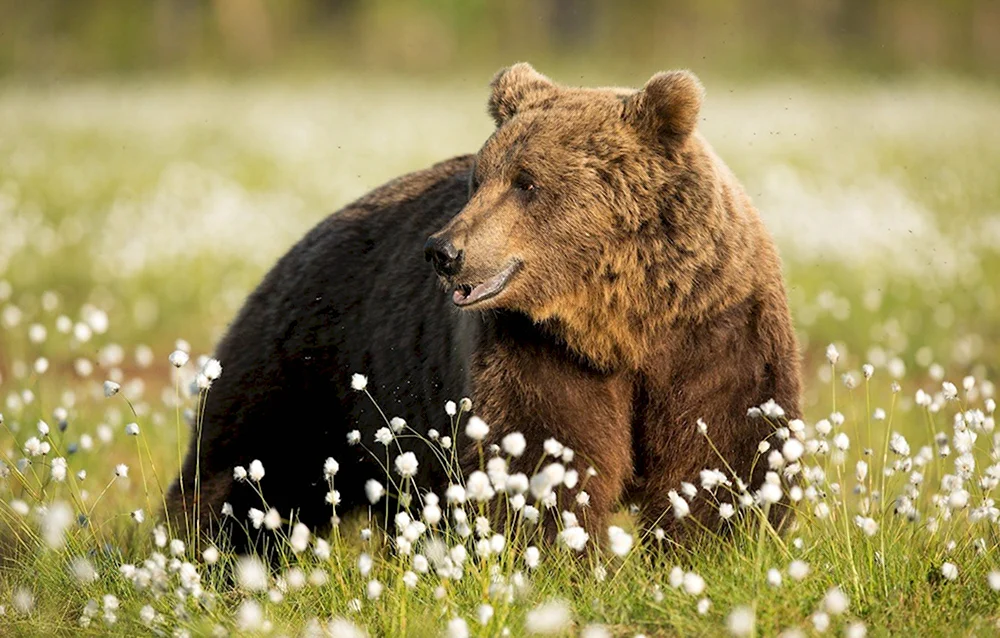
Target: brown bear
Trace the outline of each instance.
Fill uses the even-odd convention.
[[[774,432],[772,423],[748,416],[748,408],[774,399],[791,419],[799,414],[800,377],[797,347],[775,246],[739,181],[696,130],[704,90],[694,75],[684,71],[655,74],[641,90],[564,87],[521,62],[496,74],[488,106],[497,128],[476,155],[457,157],[390,182],[322,221],[282,258],[248,299],[216,350],[224,370],[203,401],[203,425],[195,432],[185,466],[167,501],[172,520],[218,521],[225,502],[234,510],[229,528],[247,527],[247,510],[262,504],[252,485],[233,479],[233,468],[259,458],[267,472],[259,485],[267,505],[317,528],[331,521],[323,463],[328,456],[338,460],[339,514],[365,507],[365,480],[386,475],[379,461],[346,437],[357,428],[368,448],[384,453],[371,439],[386,422],[364,394],[351,389],[352,373],[364,373],[385,416],[402,416],[415,433],[448,428],[443,406],[450,399],[471,396],[473,412],[489,424],[486,447],[514,431],[524,434],[528,452],[510,460],[511,472],[535,470],[546,439],[553,438],[575,451],[570,465],[584,475],[590,504],[575,503],[573,490],[565,490],[558,507],[575,510],[592,537],[601,538],[610,513],[626,498],[640,504],[646,518],[679,533],[668,494],[706,468],[724,467],[695,423],[702,419],[716,448],[751,489],[761,483],[766,463],[755,461],[759,442]],[[416,482],[424,489],[442,489],[447,479],[428,447],[406,443],[420,461]],[[720,522],[707,497],[691,501],[691,515],[712,528]],[[468,454],[466,471],[480,467],[478,454]],[[473,450],[463,434],[456,443]]]

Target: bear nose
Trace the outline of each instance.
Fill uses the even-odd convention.
[[[438,274],[447,277],[457,274],[462,265],[463,252],[455,247],[453,243],[445,238],[432,236],[426,243],[424,249],[425,259],[433,263],[434,267]]]

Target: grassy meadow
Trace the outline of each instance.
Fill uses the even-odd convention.
[[[1000,480],[1000,444],[993,413],[1000,344],[1000,90],[942,79],[883,84],[730,85],[709,81],[702,130],[747,187],[780,246],[804,359],[806,423],[789,423],[768,405],[761,415],[775,426],[758,461],[773,468],[772,484],[742,489],[727,476],[724,458],[697,485],[680,486],[671,516],[680,516],[690,492],[734,490],[741,498],[730,539],[681,548],[635,524],[627,505],[606,537],[583,539],[573,520],[542,506],[568,480],[557,453],[524,494],[503,464],[516,448],[484,452],[488,476],[431,499],[396,466],[373,480],[414,496],[408,517],[373,504],[370,520],[349,518],[323,538],[262,512],[258,525],[278,526],[283,539],[277,568],[172,534],[159,519],[163,495],[187,446],[205,360],[227,322],[273,261],[324,215],[396,175],[478,147],[490,132],[485,86],[344,77],[318,82],[180,80],[3,85],[0,95],[0,635],[516,636],[530,634],[599,636],[740,635],[989,635],[1000,631],[1000,510],[994,500]],[[779,534],[762,522],[776,495],[792,499],[796,523]],[[551,547],[538,542],[530,507],[561,520],[560,542]],[[467,409],[449,415],[441,405],[439,431],[466,446]],[[490,506],[518,511],[506,529],[488,530],[475,519]],[[443,448],[443,440],[423,441],[389,426],[390,446]],[[309,445],[309,426],[291,420],[281,431]],[[376,403],[387,391],[373,377],[365,389]],[[369,436],[360,443],[379,456],[383,447]],[[327,469],[333,501],[338,477]],[[268,475],[256,485],[266,502]],[[368,434],[381,424],[357,423]]]

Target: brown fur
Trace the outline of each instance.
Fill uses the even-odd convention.
[[[218,351],[226,372],[208,397],[202,465],[211,477],[258,456],[282,466],[282,486],[264,492],[280,510],[297,510],[306,522],[322,521],[324,487],[315,488],[324,456],[333,455],[342,463],[344,510],[360,505],[363,480],[376,475],[375,466],[342,440],[359,422],[366,440],[378,425],[366,404],[344,388],[352,371],[370,373],[377,397],[393,396],[387,412],[404,416],[419,429],[436,426],[442,401],[471,392],[476,412],[490,424],[489,444],[516,430],[528,439],[529,452],[512,462],[512,471],[533,471],[546,438],[553,437],[576,451],[572,465],[582,473],[591,465],[598,473],[581,484],[592,500],[580,513],[591,533],[601,536],[609,514],[626,494],[641,501],[650,520],[658,520],[668,506],[667,492],[697,478],[700,469],[723,466],[694,424],[704,418],[714,443],[741,478],[756,487],[764,476],[761,462],[750,476],[758,442],[772,432],[766,423],[746,417],[747,408],[774,398],[793,419],[799,412],[798,355],[775,246],[743,188],[696,130],[703,91],[696,77],[684,71],[657,74],[640,90],[560,87],[524,63],[496,74],[488,107],[498,127],[474,158],[460,158],[394,181],[322,223],[281,261],[249,301]],[[416,266],[423,238],[438,228],[432,237],[461,251],[461,267],[443,280],[448,289],[479,284],[510,267],[516,271],[502,292],[457,313],[434,285],[430,269]],[[309,459],[282,460],[284,445],[268,437],[266,421],[292,408],[323,416]],[[712,527],[718,522],[703,499],[692,503],[693,514]],[[420,456],[425,480],[442,481],[430,454]],[[227,498],[246,511],[239,484],[226,485]],[[468,455],[467,471],[478,465],[478,455]],[[215,496],[207,509],[215,512],[222,503]],[[252,392],[226,381],[250,383]]]

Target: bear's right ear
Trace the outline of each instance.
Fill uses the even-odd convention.
[[[550,79],[536,71],[530,64],[522,62],[501,70],[495,75],[490,85],[492,90],[488,105],[489,112],[498,127],[511,118],[528,98],[551,91],[556,86]]]
[[[631,96],[625,106],[625,116],[635,128],[665,146],[670,147],[684,141],[696,128],[704,91],[703,86],[695,75],[688,71],[659,72],[651,78],[640,91]]]

